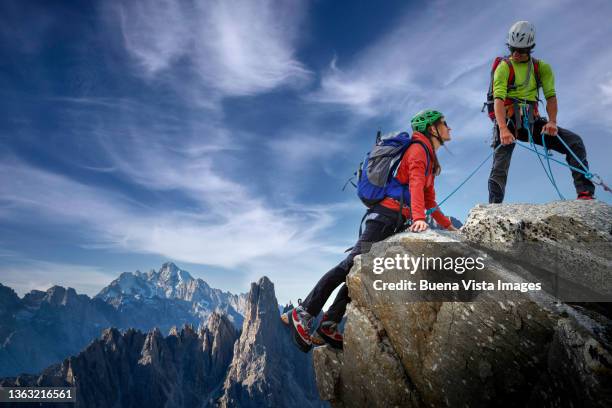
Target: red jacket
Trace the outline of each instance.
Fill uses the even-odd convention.
[[[397,171],[397,179],[403,184],[409,184],[411,202],[409,208],[405,206],[402,211],[403,215],[408,219],[412,213],[412,221],[425,220],[425,210],[431,208],[436,207],[434,183],[435,176],[433,170],[434,158],[434,153],[433,148],[428,138],[424,135],[415,131],[412,136],[413,139],[422,142],[429,149],[429,166],[426,177],[427,156],[422,145],[418,143],[412,144],[403,156]],[[452,222],[438,208],[432,215],[436,222],[444,228],[448,228]],[[399,211],[400,205],[398,201],[387,196],[380,204],[395,211]]]

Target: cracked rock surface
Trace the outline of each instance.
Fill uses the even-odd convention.
[[[431,407],[513,407],[612,406],[612,328],[609,304],[564,302],[559,299],[585,285],[605,299],[610,288],[600,281],[612,282],[611,251],[612,207],[602,202],[567,202],[540,205],[518,204],[477,206],[472,210],[461,233],[429,231],[421,234],[399,234],[373,246],[369,254],[358,257],[347,279],[352,302],[347,310],[344,349],[341,353],[322,346],[314,351],[315,372],[321,397],[336,407],[370,406]],[[482,256],[488,266],[480,278],[491,281],[522,282],[529,278],[544,280],[555,274],[556,287],[547,291],[474,291],[461,301],[433,300],[422,294],[404,290],[373,290],[373,282],[383,276],[387,282],[396,282],[406,278],[408,271],[391,269],[379,275],[373,273],[369,261],[375,257],[392,257],[396,255],[453,257]],[[559,252],[573,254],[562,261],[566,267],[557,273],[558,264],[548,259]],[[433,279],[431,270],[420,269],[413,276],[424,279]]]

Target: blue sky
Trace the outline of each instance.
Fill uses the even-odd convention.
[[[0,106],[4,118],[0,123],[0,281],[22,293],[59,284],[93,295],[122,271],[149,270],[169,259],[214,286],[234,292],[247,291],[249,282],[267,274],[275,283],[279,302],[304,297],[321,275],[338,262],[355,239],[364,208],[353,192],[340,189],[371,144],[378,126],[387,131],[407,129],[411,115],[427,106],[444,111],[455,139],[439,155],[444,170],[436,185],[439,198],[447,195],[489,152],[490,122],[480,111],[486,90],[492,57],[504,54],[506,29],[516,20],[527,19],[537,25],[536,56],[550,63],[555,71],[560,109],[559,124],[584,136],[592,170],[612,182],[609,160],[612,142],[612,48],[611,3],[607,1],[417,2],[263,1],[259,0],[182,2],[160,1],[37,2],[5,1],[0,5]],[[516,148],[507,189],[507,202],[547,202],[558,198],[532,154]],[[486,201],[489,163],[442,208],[445,212],[464,220],[471,206]],[[554,168],[562,193],[573,199],[572,179],[564,167]],[[610,203],[612,196],[598,189],[598,197]]]

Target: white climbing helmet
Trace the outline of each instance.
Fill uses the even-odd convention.
[[[531,47],[535,45],[535,26],[527,21],[518,21],[512,25],[508,33],[508,38],[507,42],[509,46],[519,48],[526,48]]]

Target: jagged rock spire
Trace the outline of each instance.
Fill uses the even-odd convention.
[[[234,356],[224,386],[224,393],[220,401],[220,407],[277,407],[281,406],[318,407],[323,405],[314,389],[311,355],[300,352],[291,342],[288,329],[281,323],[279,313],[277,300],[274,293],[274,285],[267,277],[263,277],[256,283],[251,283],[251,289],[247,296],[246,314],[241,336],[234,349]]]

